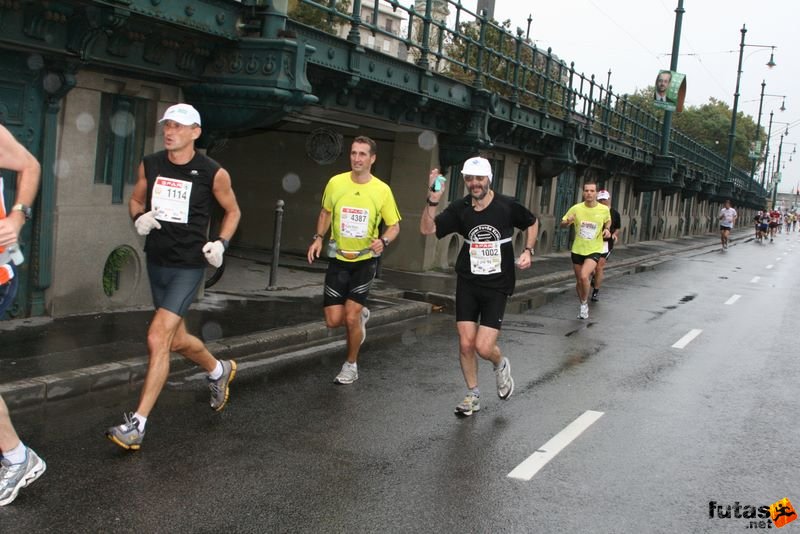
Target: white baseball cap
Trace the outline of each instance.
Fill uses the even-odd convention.
[[[465,161],[461,172],[463,175],[478,176],[487,176],[491,182],[493,176],[490,162],[486,159],[481,157],[474,157]]]
[[[168,107],[163,116],[158,122],[163,122],[169,120],[176,122],[183,125],[190,126],[194,124],[201,125],[201,120],[199,112],[192,106],[188,104],[181,103]]]
[[[606,200],[610,199],[610,193],[606,190],[600,190],[597,195],[597,200]]]

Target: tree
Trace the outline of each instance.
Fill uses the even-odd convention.
[[[343,19],[337,18],[332,14],[327,13],[320,8],[310,4],[305,3],[300,0],[289,0],[288,5],[288,14],[289,18],[306,25],[311,26],[331,34],[336,35],[339,26],[346,21]],[[349,15],[350,4],[350,0],[336,0],[335,7],[336,12]]]
[[[682,112],[673,114],[673,128],[686,135],[709,149],[723,158],[727,157],[727,149],[732,113],[731,108],[724,102],[710,96],[708,103],[698,106],[687,106]],[[751,168],[752,162],[749,158],[750,147],[756,132],[756,124],[752,117],[738,111],[732,165],[747,171]],[[653,99],[654,87],[650,86],[628,96],[628,101],[663,120],[664,111],[654,106]],[[759,131],[759,140],[761,140],[761,157],[765,146],[766,136],[763,126]]]
[[[439,72],[473,86],[480,75],[483,88],[531,107],[559,117],[564,117],[564,108],[570,104],[564,101],[565,88],[569,81],[569,70],[555,56],[537,49],[519,35],[515,37],[510,31],[511,21],[507,20],[501,23],[494,20],[489,20],[485,23],[480,70],[478,66],[478,57],[481,44],[481,21],[460,22],[457,33],[446,33],[443,50],[447,63]]]

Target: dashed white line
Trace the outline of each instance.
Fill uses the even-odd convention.
[[[729,298],[724,304],[729,305],[731,305],[735,303],[741,296],[742,295],[736,294],[735,294]]]
[[[771,264],[769,265],[768,265],[764,268],[768,269],[768,270],[773,268],[775,266]]]
[[[751,279],[750,283],[758,283],[760,281],[760,277],[758,276],[756,276]]]
[[[576,419],[537,450],[509,473],[507,477],[525,481],[529,481],[534,475],[568,445],[583,433],[586,429],[603,416],[604,412],[588,410]]]
[[[775,261],[780,261],[784,258],[781,257],[779,257],[775,259],[777,260]]]
[[[683,349],[694,339],[701,333],[702,333],[702,329],[693,329],[690,331],[678,341],[671,346],[674,348]]]

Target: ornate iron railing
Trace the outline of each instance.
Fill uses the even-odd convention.
[[[346,39],[361,43],[361,28],[373,36],[378,35],[397,42],[408,60],[437,74],[455,79],[474,88],[493,91],[515,103],[566,121],[578,121],[593,132],[657,155],[661,141],[662,119],[634,103],[626,95],[614,94],[611,88],[597,82],[594,75],[588,76],[576,70],[574,62],[568,64],[553,53],[552,49],[542,50],[536,47],[519,27],[514,34],[506,26],[470,10],[458,0],[427,0],[417,3],[420,9],[396,0],[329,0],[317,2],[313,0],[298,0],[298,3],[323,12],[330,23],[328,31],[342,35],[344,28],[348,30]],[[693,139],[674,129],[671,133],[671,154],[703,168],[706,181],[721,181],[725,175],[725,159]],[[404,21],[396,32],[386,30],[374,14],[369,21],[361,12],[380,13],[382,8],[396,14]],[[731,174],[734,187],[766,194],[757,181],[751,182],[748,171],[734,168]]]

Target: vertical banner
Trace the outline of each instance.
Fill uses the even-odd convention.
[[[655,83],[655,88],[653,97],[654,105],[659,108],[671,111],[682,112],[684,103],[686,90],[686,77],[684,74],[668,70],[661,70],[658,74]]]

